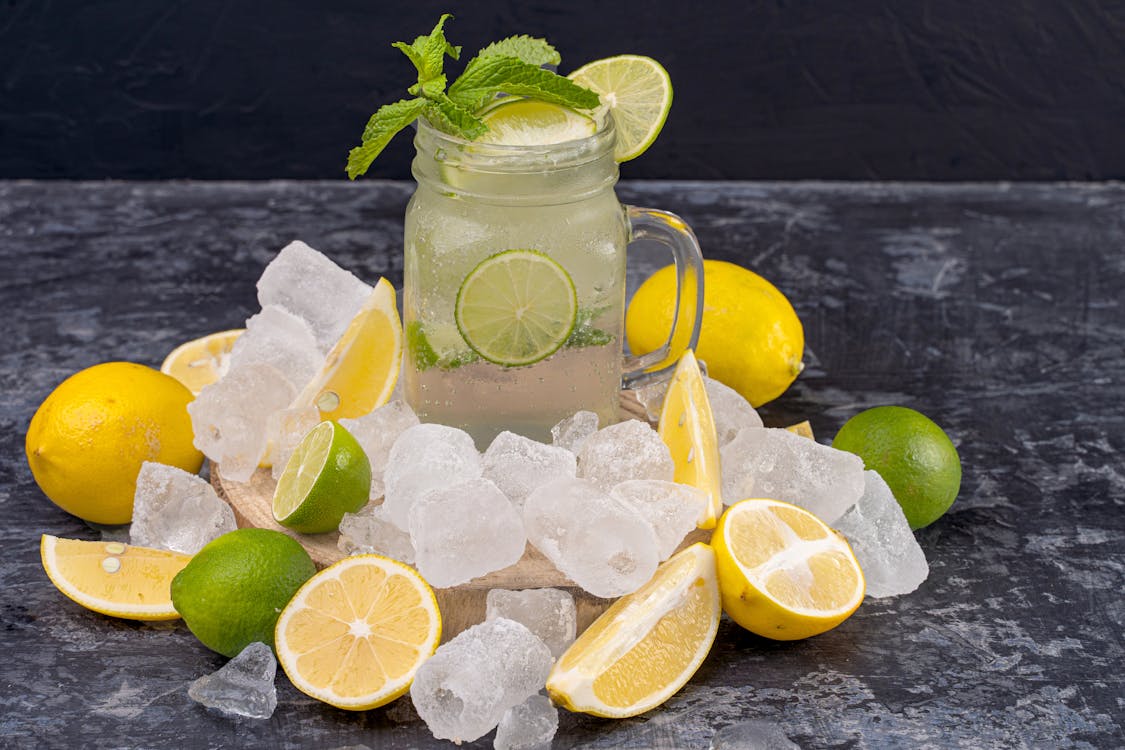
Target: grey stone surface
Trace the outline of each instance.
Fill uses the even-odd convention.
[[[802,748],[1116,748],[1125,745],[1120,665],[1125,661],[1125,412],[1125,187],[1118,185],[905,185],[698,183],[626,183],[619,190],[625,201],[677,210],[695,227],[706,256],[748,264],[789,294],[806,327],[806,370],[786,395],[760,410],[768,427],[809,419],[822,443],[861,408],[890,402],[915,407],[944,425],[957,445],[965,468],[961,494],[949,514],[917,535],[931,565],[930,578],[911,595],[866,603],[840,628],[805,642],[777,643],[757,638],[724,620],[714,649],[692,681],[663,707],[638,718],[616,722],[562,712],[554,748],[706,748],[715,730],[750,718],[775,722]],[[238,723],[197,710],[182,686],[223,664],[179,623],[149,625],[105,618],[72,604],[50,585],[38,561],[40,533],[95,540],[99,533],[49,503],[34,484],[23,454],[24,432],[37,404],[67,375],[98,362],[122,358],[156,366],[176,343],[237,325],[257,308],[253,283],[276,251],[300,237],[370,283],[382,273],[401,286],[401,221],[409,184],[339,183],[0,183],[0,308],[7,335],[0,359],[0,536],[10,559],[0,572],[0,745],[76,748],[96,737],[109,747],[440,747],[420,721],[392,706],[352,715],[315,702],[278,677],[279,707],[270,721]],[[638,269],[658,265],[641,249]],[[490,735],[463,747],[490,748]]]

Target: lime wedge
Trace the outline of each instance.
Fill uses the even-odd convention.
[[[614,117],[617,133],[615,157],[618,162],[624,162],[637,157],[650,147],[663,127],[672,103],[672,85],[667,71],[656,61],[648,57],[633,55],[622,55],[591,62],[569,74],[571,80],[598,93],[604,106],[608,107]]]
[[[489,129],[476,142],[520,146],[547,145],[582,139],[593,135],[596,131],[596,123],[591,117],[559,105],[536,100],[509,98],[487,110],[480,117]]]
[[[302,533],[321,533],[336,530],[345,513],[359,511],[369,501],[371,474],[369,460],[357,440],[344,428],[334,422],[326,421],[320,423],[305,436],[288,462],[278,481],[272,504],[274,518],[283,526]]]
[[[523,366],[542,360],[560,348],[572,333],[577,313],[576,288],[566,270],[549,256],[536,250],[514,249],[493,255],[478,264],[462,281],[456,300],[455,319],[459,330],[466,343],[485,360],[505,366]]]

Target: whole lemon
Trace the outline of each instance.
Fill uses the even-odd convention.
[[[34,478],[46,496],[64,510],[87,521],[103,524],[124,524],[131,520],[137,475],[143,462],[152,461],[174,466],[193,473],[199,471],[204,456],[194,447],[192,425],[186,406],[194,398],[191,392],[174,378],[142,365],[125,362],[109,362],[87,368],[66,379],[44,400],[30,422],[25,445],[28,462]]]
[[[696,356],[706,362],[709,375],[736,390],[755,407],[775,399],[785,391],[803,369],[804,334],[802,325],[788,299],[771,283],[752,271],[726,261],[706,260],[704,264],[704,310]],[[630,302],[626,317],[626,337],[632,352],[639,355],[658,349],[669,337],[676,304],[676,278],[674,266],[668,266],[655,273],[640,286]],[[673,342],[672,358],[677,359],[687,345],[688,331],[681,329]]]
[[[207,647],[231,658],[252,642],[261,641],[273,647],[275,626],[281,612],[300,587],[316,573],[316,568],[306,550],[294,539],[280,532],[258,528],[245,528],[226,533],[205,545],[173,579],[170,587],[172,603],[194,635]]]

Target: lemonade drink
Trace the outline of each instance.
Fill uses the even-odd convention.
[[[622,369],[621,347],[624,309],[625,247],[629,239],[629,223],[613,189],[618,177],[612,120],[604,116],[598,121],[587,117],[588,136],[559,143],[513,145],[463,141],[419,122],[413,171],[419,186],[408,206],[405,220],[404,317],[407,339],[404,394],[423,421],[437,421],[469,430],[481,448],[504,428],[538,439],[548,439],[551,425],[581,409],[595,410],[604,425],[615,421]],[[476,270],[487,295],[494,291],[500,305],[542,305],[549,320],[528,321],[532,340],[526,347],[490,334],[489,321],[457,307],[472,290],[466,283]],[[545,140],[574,131],[540,134]],[[514,296],[505,296],[504,281],[509,281]],[[518,262],[505,267],[509,251]],[[572,294],[573,309],[564,301]]]

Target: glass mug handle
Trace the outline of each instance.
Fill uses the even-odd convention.
[[[630,241],[651,240],[666,246],[673,255],[677,281],[675,314],[668,340],[654,351],[627,359],[622,377],[622,388],[633,388],[665,378],[675,368],[676,360],[669,361],[673,341],[685,340],[682,334],[677,335],[683,327],[690,326],[690,334],[686,339],[686,346],[694,350],[698,342],[702,319],[704,295],[703,276],[703,259],[698,242],[691,228],[676,214],[660,210],[626,205],[626,215],[630,225]]]

